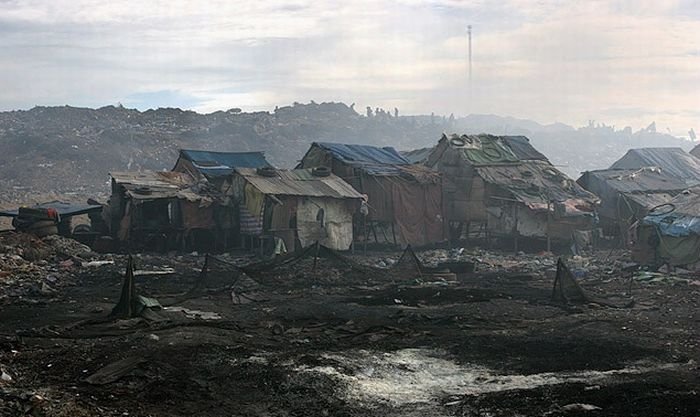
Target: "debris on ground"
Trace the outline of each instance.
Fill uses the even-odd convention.
[[[274,260],[261,261],[250,255],[163,254],[103,255],[90,253],[71,242],[15,235],[0,235],[6,258],[19,257],[0,281],[3,315],[0,325],[0,415],[89,416],[219,416],[224,409],[243,415],[401,416],[406,415],[513,415],[649,417],[660,415],[695,417],[700,401],[697,374],[700,352],[698,321],[700,286],[659,279],[638,280],[623,251],[562,258],[556,291],[566,297],[552,300],[558,257],[552,254],[518,254],[477,249],[341,254],[316,247],[306,253],[291,253]],[[25,259],[27,247],[42,251],[37,259]],[[583,303],[575,296],[577,287],[586,296]],[[139,276],[136,271],[157,271]]]

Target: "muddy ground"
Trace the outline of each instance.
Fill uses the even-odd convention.
[[[695,280],[638,282],[615,270],[588,274],[580,283],[596,302],[568,306],[552,300],[552,278],[544,273],[482,265],[476,273],[438,276],[373,272],[346,274],[330,261],[320,261],[315,268],[307,260],[284,270],[250,279],[226,268],[211,273],[204,287],[192,293],[204,260],[201,256],[137,256],[136,268],[161,270],[173,267],[175,274],[136,276],[137,293],[156,298],[166,307],[147,319],[107,320],[108,315],[119,296],[126,259],[117,255],[115,264],[73,270],[73,281],[55,292],[15,298],[0,307],[0,365],[7,376],[0,384],[0,415],[73,416],[602,416],[696,417],[700,408],[699,286]],[[102,381],[98,371],[116,362],[124,371]]]

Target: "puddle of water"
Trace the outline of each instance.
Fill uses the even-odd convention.
[[[393,352],[352,351],[340,354],[327,354],[321,356],[332,364],[313,367],[298,367],[297,371],[321,373],[332,376],[345,383],[347,398],[363,401],[388,403],[394,405],[431,402],[448,395],[476,395],[500,391],[518,389],[531,389],[541,386],[576,382],[581,383],[600,384],[605,380],[615,376],[638,374],[662,368],[673,367],[677,365],[662,365],[654,367],[630,367],[605,371],[590,371],[547,373],[524,375],[517,374],[505,375],[481,366],[469,364],[459,364],[447,357],[444,353],[425,349],[406,349]]]

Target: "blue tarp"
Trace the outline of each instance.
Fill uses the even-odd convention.
[[[657,230],[664,236],[680,237],[684,237],[692,235],[700,235],[700,194],[698,194],[699,189],[690,189],[676,196],[668,203],[663,204],[651,210],[647,216],[643,219],[644,224],[656,226]]]
[[[366,145],[345,144],[321,142],[315,142],[316,145],[329,152],[336,158],[349,165],[360,168],[373,175],[398,175],[401,171],[394,167],[397,165],[411,165],[410,161],[404,157],[396,150],[392,147],[378,147]]]
[[[652,225],[656,226],[662,235],[676,237],[684,237],[696,234],[700,234],[700,218],[692,216],[672,213],[659,216],[646,216],[644,219],[644,223],[648,225]]]
[[[43,203],[32,206],[29,208],[44,209],[52,208],[56,210],[61,217],[74,216],[102,210],[102,205],[74,204],[66,203],[58,201],[53,201],[51,202]],[[15,209],[13,210],[6,210],[0,211],[0,217],[17,217],[19,209]]]
[[[204,175],[208,177],[216,177],[230,175],[235,168],[258,168],[271,166],[264,156],[263,152],[216,152],[192,150],[180,150],[180,157],[184,158],[192,162],[195,168]]]
[[[382,148],[366,145],[344,144],[321,142],[315,144],[332,153],[336,157],[344,162],[349,164],[358,163],[371,163],[401,165],[410,164],[410,162],[392,147],[384,147]]]

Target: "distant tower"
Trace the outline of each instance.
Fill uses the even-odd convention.
[[[472,71],[472,26],[468,24],[468,48],[469,78],[469,87],[471,91]]]

